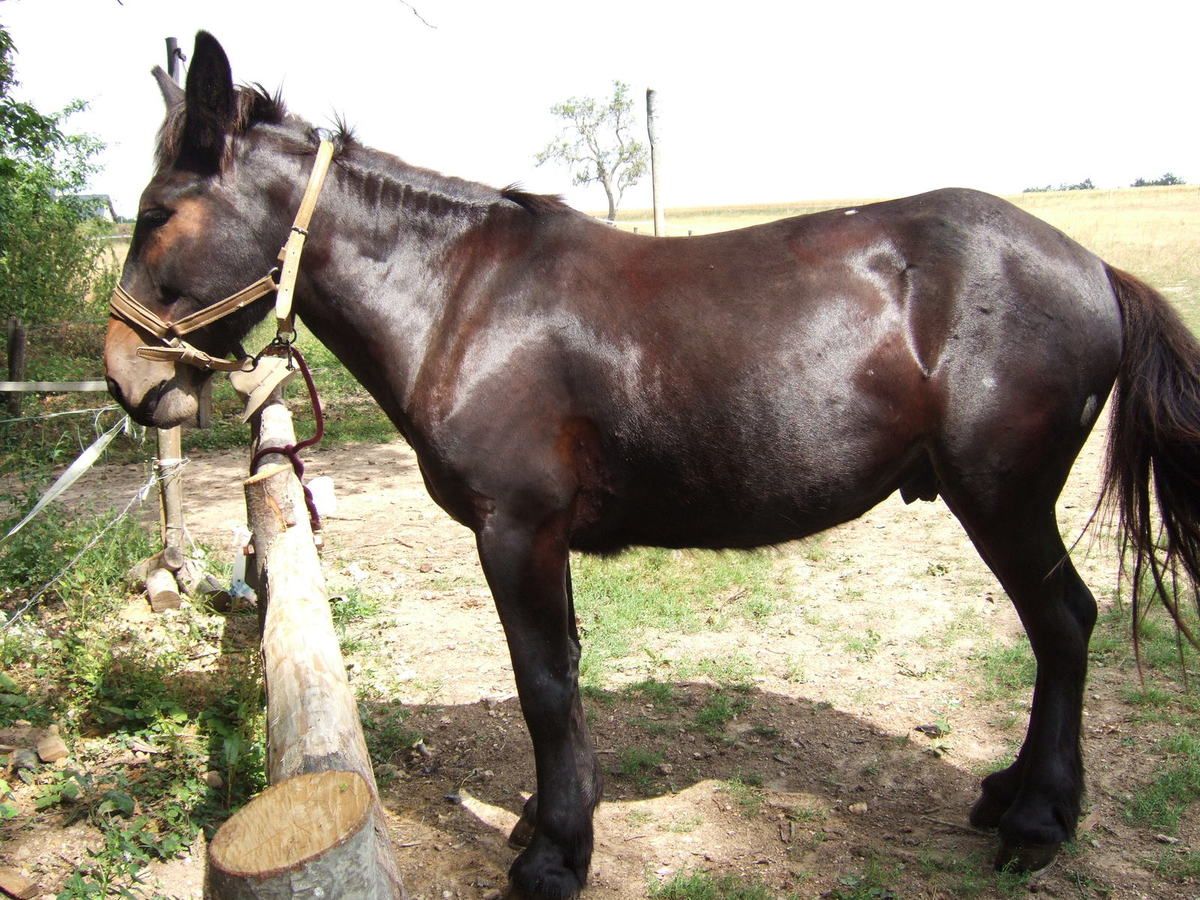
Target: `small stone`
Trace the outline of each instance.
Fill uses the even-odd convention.
[[[13,752],[10,757],[10,764],[15,771],[26,770],[36,770],[39,766],[39,762],[38,757],[35,751],[23,748]]]
[[[215,790],[218,790],[224,787],[224,780],[220,773],[214,770],[204,772],[203,780],[207,786]]]
[[[419,571],[422,573],[428,573],[432,571],[433,567],[432,563],[426,562],[422,562],[419,566]]]
[[[1168,845],[1175,845],[1180,843],[1181,839],[1164,834],[1156,834],[1154,837],[1157,842]]]
[[[665,776],[671,775],[673,771],[673,766],[669,763],[661,763],[656,768],[658,774]]]
[[[47,733],[37,744],[37,755],[43,762],[52,763],[69,756],[69,752],[64,742],[56,731]]]
[[[867,803],[863,802],[857,802],[849,805],[848,809],[852,814],[861,815],[867,813],[869,808]]]

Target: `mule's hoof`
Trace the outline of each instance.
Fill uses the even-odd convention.
[[[1061,847],[1061,842],[1044,844],[1020,843],[1002,839],[994,864],[996,871],[1020,872],[1033,874],[1044,871],[1052,865]]]
[[[522,816],[513,828],[508,838],[508,845],[514,849],[522,850],[528,847],[533,838],[535,827],[535,823]]]
[[[521,815],[517,823],[513,828],[508,839],[510,847],[520,850],[527,848],[533,839],[537,818],[537,794],[535,793],[528,798],[523,806]]]
[[[536,848],[523,852],[514,862],[509,871],[510,886],[507,896],[513,900],[571,900],[579,895],[585,880],[563,863],[557,852],[552,851],[538,854]]]
[[[1001,801],[993,797],[989,797],[988,793],[984,792],[976,801],[969,812],[969,822],[972,827],[983,830],[993,830],[997,828],[1000,820],[1010,804]]]

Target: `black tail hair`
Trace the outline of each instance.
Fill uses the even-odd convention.
[[[1108,266],[1108,273],[1123,319],[1124,348],[1113,394],[1101,503],[1117,519],[1123,571],[1131,560],[1134,647],[1138,650],[1138,625],[1145,610],[1146,575],[1182,636],[1200,650],[1200,643],[1181,614],[1177,587],[1187,585],[1195,597],[1200,578],[1200,344],[1166,300],[1152,288],[1127,273]]]

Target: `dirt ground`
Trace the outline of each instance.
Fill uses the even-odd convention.
[[[596,814],[596,846],[588,898],[642,898],[653,883],[696,868],[759,880],[779,894],[884,897],[1001,895],[988,867],[996,839],[968,828],[966,818],[981,773],[1020,744],[1029,698],[984,700],[972,653],[1021,633],[1009,603],[941,502],[903,505],[897,495],[859,520],[816,539],[771,551],[781,597],[766,621],[682,635],[647,633],[637,654],[612,664],[604,691],[588,700],[595,742],[608,775],[605,801]],[[505,838],[534,779],[531,747],[520,716],[503,636],[475,556],[472,536],[429,501],[410,450],[397,443],[314,452],[307,472],[335,478],[340,509],[326,521],[324,557],[332,590],[352,585],[386,599],[385,610],[368,620],[348,661],[368,717],[403,711],[406,727],[423,734],[428,755],[405,749],[378,772],[402,871],[413,899],[499,897],[513,853]],[[1151,762],[1137,749],[1146,738],[1120,695],[1130,685],[1129,674],[1100,668],[1089,683],[1084,727],[1090,798],[1076,849],[1024,890],[1060,897],[1200,897],[1200,886],[1165,885],[1152,868],[1164,848],[1149,832],[1126,825],[1119,810],[1132,785],[1149,777]],[[230,529],[242,521],[242,454],[197,456],[186,469],[191,536],[214,547],[228,547]],[[671,679],[678,659],[726,656],[751,661],[752,683],[739,713],[718,736],[692,728],[693,715],[715,688],[704,679]],[[1096,499],[1102,432],[1086,448],[1060,504],[1060,523],[1069,543],[1078,534]],[[77,491],[99,506],[123,504],[144,476],[138,465],[97,469]],[[1111,547],[1084,541],[1073,558],[1103,606],[1115,595],[1115,560]],[[171,896],[200,896],[202,847],[188,858],[154,870],[152,883]],[[659,709],[646,697],[619,688],[649,677],[671,682],[675,700]],[[639,775],[622,763],[632,746],[652,751],[654,763]],[[1197,844],[1194,813],[1181,827],[1178,851]],[[941,722],[950,732],[934,739],[913,729]]]

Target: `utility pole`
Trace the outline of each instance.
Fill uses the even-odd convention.
[[[656,91],[648,88],[646,92],[647,125],[650,148],[652,195],[654,223],[654,232],[656,236],[665,236],[666,229],[660,178],[661,172],[661,154],[657,144],[657,124]]]

